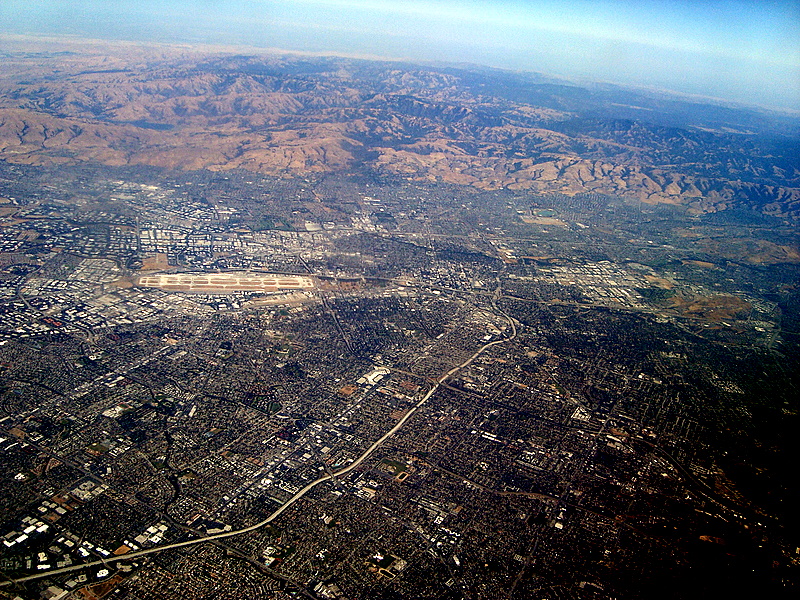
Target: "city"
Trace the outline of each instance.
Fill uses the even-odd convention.
[[[12,600],[328,599],[351,600],[590,600],[794,597],[800,565],[799,487],[794,473],[800,379],[800,176],[798,115],[655,90],[575,82],[534,73],[480,67],[232,47],[0,35],[0,381],[0,598]]]
[[[794,551],[771,536],[775,516],[752,502],[727,476],[722,465],[732,448],[713,424],[732,424],[748,412],[746,385],[759,385],[780,366],[767,357],[780,339],[777,305],[735,276],[741,267],[683,247],[674,230],[703,230],[703,221],[651,208],[626,223],[626,206],[602,197],[561,199],[560,225],[533,223],[525,194],[476,192],[453,201],[448,186],[351,183],[348,201],[326,198],[324,182],[308,200],[309,184],[252,176],[170,175],[145,185],[146,172],[122,181],[83,177],[51,184],[44,198],[22,200],[13,182],[37,183],[4,165],[4,303],[2,321],[4,513],[4,586],[15,581],[52,599],[80,590],[84,597],[198,597],[237,593],[309,593],[321,598],[380,597],[392,585],[408,597],[427,597],[435,580],[438,597],[501,597],[507,593],[595,596],[609,584],[637,595],[648,589],[647,573],[661,560],[681,570],[700,557],[714,570],[717,550],[735,544],[748,560],[789,563]],[[658,238],[646,223],[666,216],[676,225]],[[280,206],[248,201],[255,191],[269,197],[298,198]],[[612,209],[629,243],[604,227]],[[273,210],[272,227],[263,228],[262,210]],[[756,364],[763,373],[747,373],[745,363]],[[585,229],[599,230],[587,244]]]

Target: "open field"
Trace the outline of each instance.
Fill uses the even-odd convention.
[[[143,258],[141,271],[150,271],[168,269],[169,265],[166,253],[153,253],[155,254]]]
[[[306,276],[240,273],[216,273],[212,274],[192,273],[158,274],[143,276],[138,279],[138,285],[145,287],[154,287],[167,291],[179,291],[203,293],[231,293],[247,291],[260,292],[273,292],[281,290],[308,290],[314,288],[314,281]]]

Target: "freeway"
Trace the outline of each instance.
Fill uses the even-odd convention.
[[[433,395],[446,380],[470,364],[488,348],[514,340],[517,334],[516,324],[513,319],[498,309],[511,326],[511,336],[484,344],[471,356],[439,377],[431,388],[395,425],[369,447],[349,465],[335,472],[326,474],[307,484],[267,517],[258,523],[244,528],[154,547],[94,561],[47,571],[27,576],[0,581],[0,588],[12,585],[82,570],[96,566],[108,566],[116,562],[129,561],[166,550],[187,547],[232,537],[255,531],[271,523],[296,502],[321,483],[346,475],[358,467],[384,443],[398,432],[405,424]]]

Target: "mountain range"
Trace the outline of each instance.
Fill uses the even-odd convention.
[[[800,116],[657,92],[597,84],[580,84],[538,75],[467,66],[419,65],[348,58],[93,42],[56,43],[23,39],[5,40],[0,65],[0,159],[21,164],[62,164],[147,165],[174,169],[247,170],[277,176],[305,176],[334,172],[361,172],[375,176],[466,185],[488,190],[502,188],[571,194],[593,192],[644,202],[681,205],[698,214],[740,207],[791,220],[800,215]]]

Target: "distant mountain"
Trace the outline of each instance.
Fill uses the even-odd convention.
[[[798,117],[610,86],[580,87],[528,74],[468,67],[426,66],[325,57],[212,54],[177,48],[73,43],[57,52],[52,47],[34,52],[30,46],[6,52],[0,64],[0,160],[29,164],[71,164],[90,160],[109,165],[148,165],[181,169],[246,169],[266,174],[290,176],[339,171],[468,185],[484,189],[505,188],[571,194],[591,191],[652,203],[680,204],[699,214],[739,207],[793,220],[800,217],[800,121]]]

